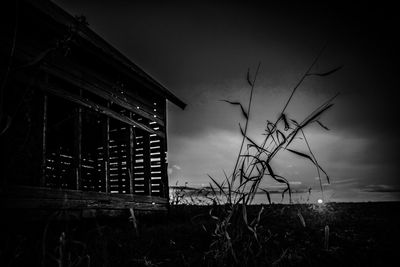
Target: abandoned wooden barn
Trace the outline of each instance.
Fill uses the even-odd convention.
[[[7,0],[2,3],[0,21],[1,83],[1,117],[0,132],[2,161],[1,172],[1,208],[93,210],[124,210],[128,209],[149,210],[166,209],[168,201],[166,114],[167,100],[183,109],[186,105],[167,89],[132,62],[89,28],[84,17],[74,17],[50,1],[39,0]]]

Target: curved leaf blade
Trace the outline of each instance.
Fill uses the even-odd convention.
[[[297,151],[287,148],[285,149],[297,155],[305,158],[310,160],[313,164],[316,164],[312,158],[310,158],[312,157],[304,153]]]
[[[323,124],[318,120],[316,122],[323,128],[328,131],[331,130]]]
[[[242,113],[243,116],[247,119],[248,119],[248,115],[244,108],[240,102],[235,102],[227,100],[219,100],[225,102],[226,102],[232,105],[239,105],[241,109]]]
[[[316,76],[320,76],[322,77],[330,75],[338,71],[343,68],[343,65],[342,65],[340,66],[339,66],[329,71],[321,73],[308,73],[307,76],[312,76],[312,75]]]
[[[253,87],[253,83],[251,81],[250,73],[250,69],[248,69],[246,77],[248,84],[252,87]]]

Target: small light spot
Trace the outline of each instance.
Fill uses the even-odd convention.
[[[152,201],[152,205],[155,205],[157,203],[153,202]]]
[[[322,204],[323,202],[323,200],[321,199],[319,199],[317,200],[318,204]]]

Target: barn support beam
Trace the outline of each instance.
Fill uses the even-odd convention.
[[[74,186],[76,190],[80,190],[82,186],[82,107],[78,106],[76,109],[77,114],[75,122],[74,137],[74,147],[75,169],[75,186]],[[80,95],[82,95],[82,90],[80,90]]]
[[[48,98],[47,93],[43,94],[43,107],[42,126],[42,160],[41,173],[39,185],[44,188],[46,181],[46,176],[45,178],[46,172],[46,164],[47,166],[46,160],[47,146],[46,148],[47,132],[47,122]]]
[[[161,148],[160,151],[161,174],[161,180],[160,191],[161,189],[160,196],[163,197],[168,198],[169,196],[168,178],[167,171],[167,155],[166,150],[167,152],[166,144],[166,140],[161,140],[161,145],[160,143]]]

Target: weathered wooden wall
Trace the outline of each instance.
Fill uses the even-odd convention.
[[[121,203],[127,200],[133,207],[136,195],[155,196],[154,200],[165,206],[168,195],[168,186],[166,152],[166,90],[157,88],[158,84],[94,34],[81,23],[72,19],[52,4],[27,0],[14,7],[11,0],[6,7],[12,12],[2,12],[0,43],[1,69],[2,73],[11,66],[5,85],[3,113],[12,117],[12,124],[1,137],[2,147],[2,157],[9,157],[7,164],[2,169],[2,187],[19,186],[37,186],[33,192],[48,199],[44,203],[58,206],[65,202],[50,192],[57,192],[58,197],[65,190],[69,205],[76,207],[92,203],[99,208],[126,207]],[[30,201],[16,202],[26,205],[40,205],[33,197]],[[123,193],[129,197],[129,202],[125,196],[120,204],[114,197],[121,197]],[[30,191],[21,188],[21,194],[14,189],[15,197]],[[109,205],[101,204],[104,198],[110,199]],[[62,191],[49,191],[43,187],[58,189]],[[76,194],[81,199],[77,203]]]

